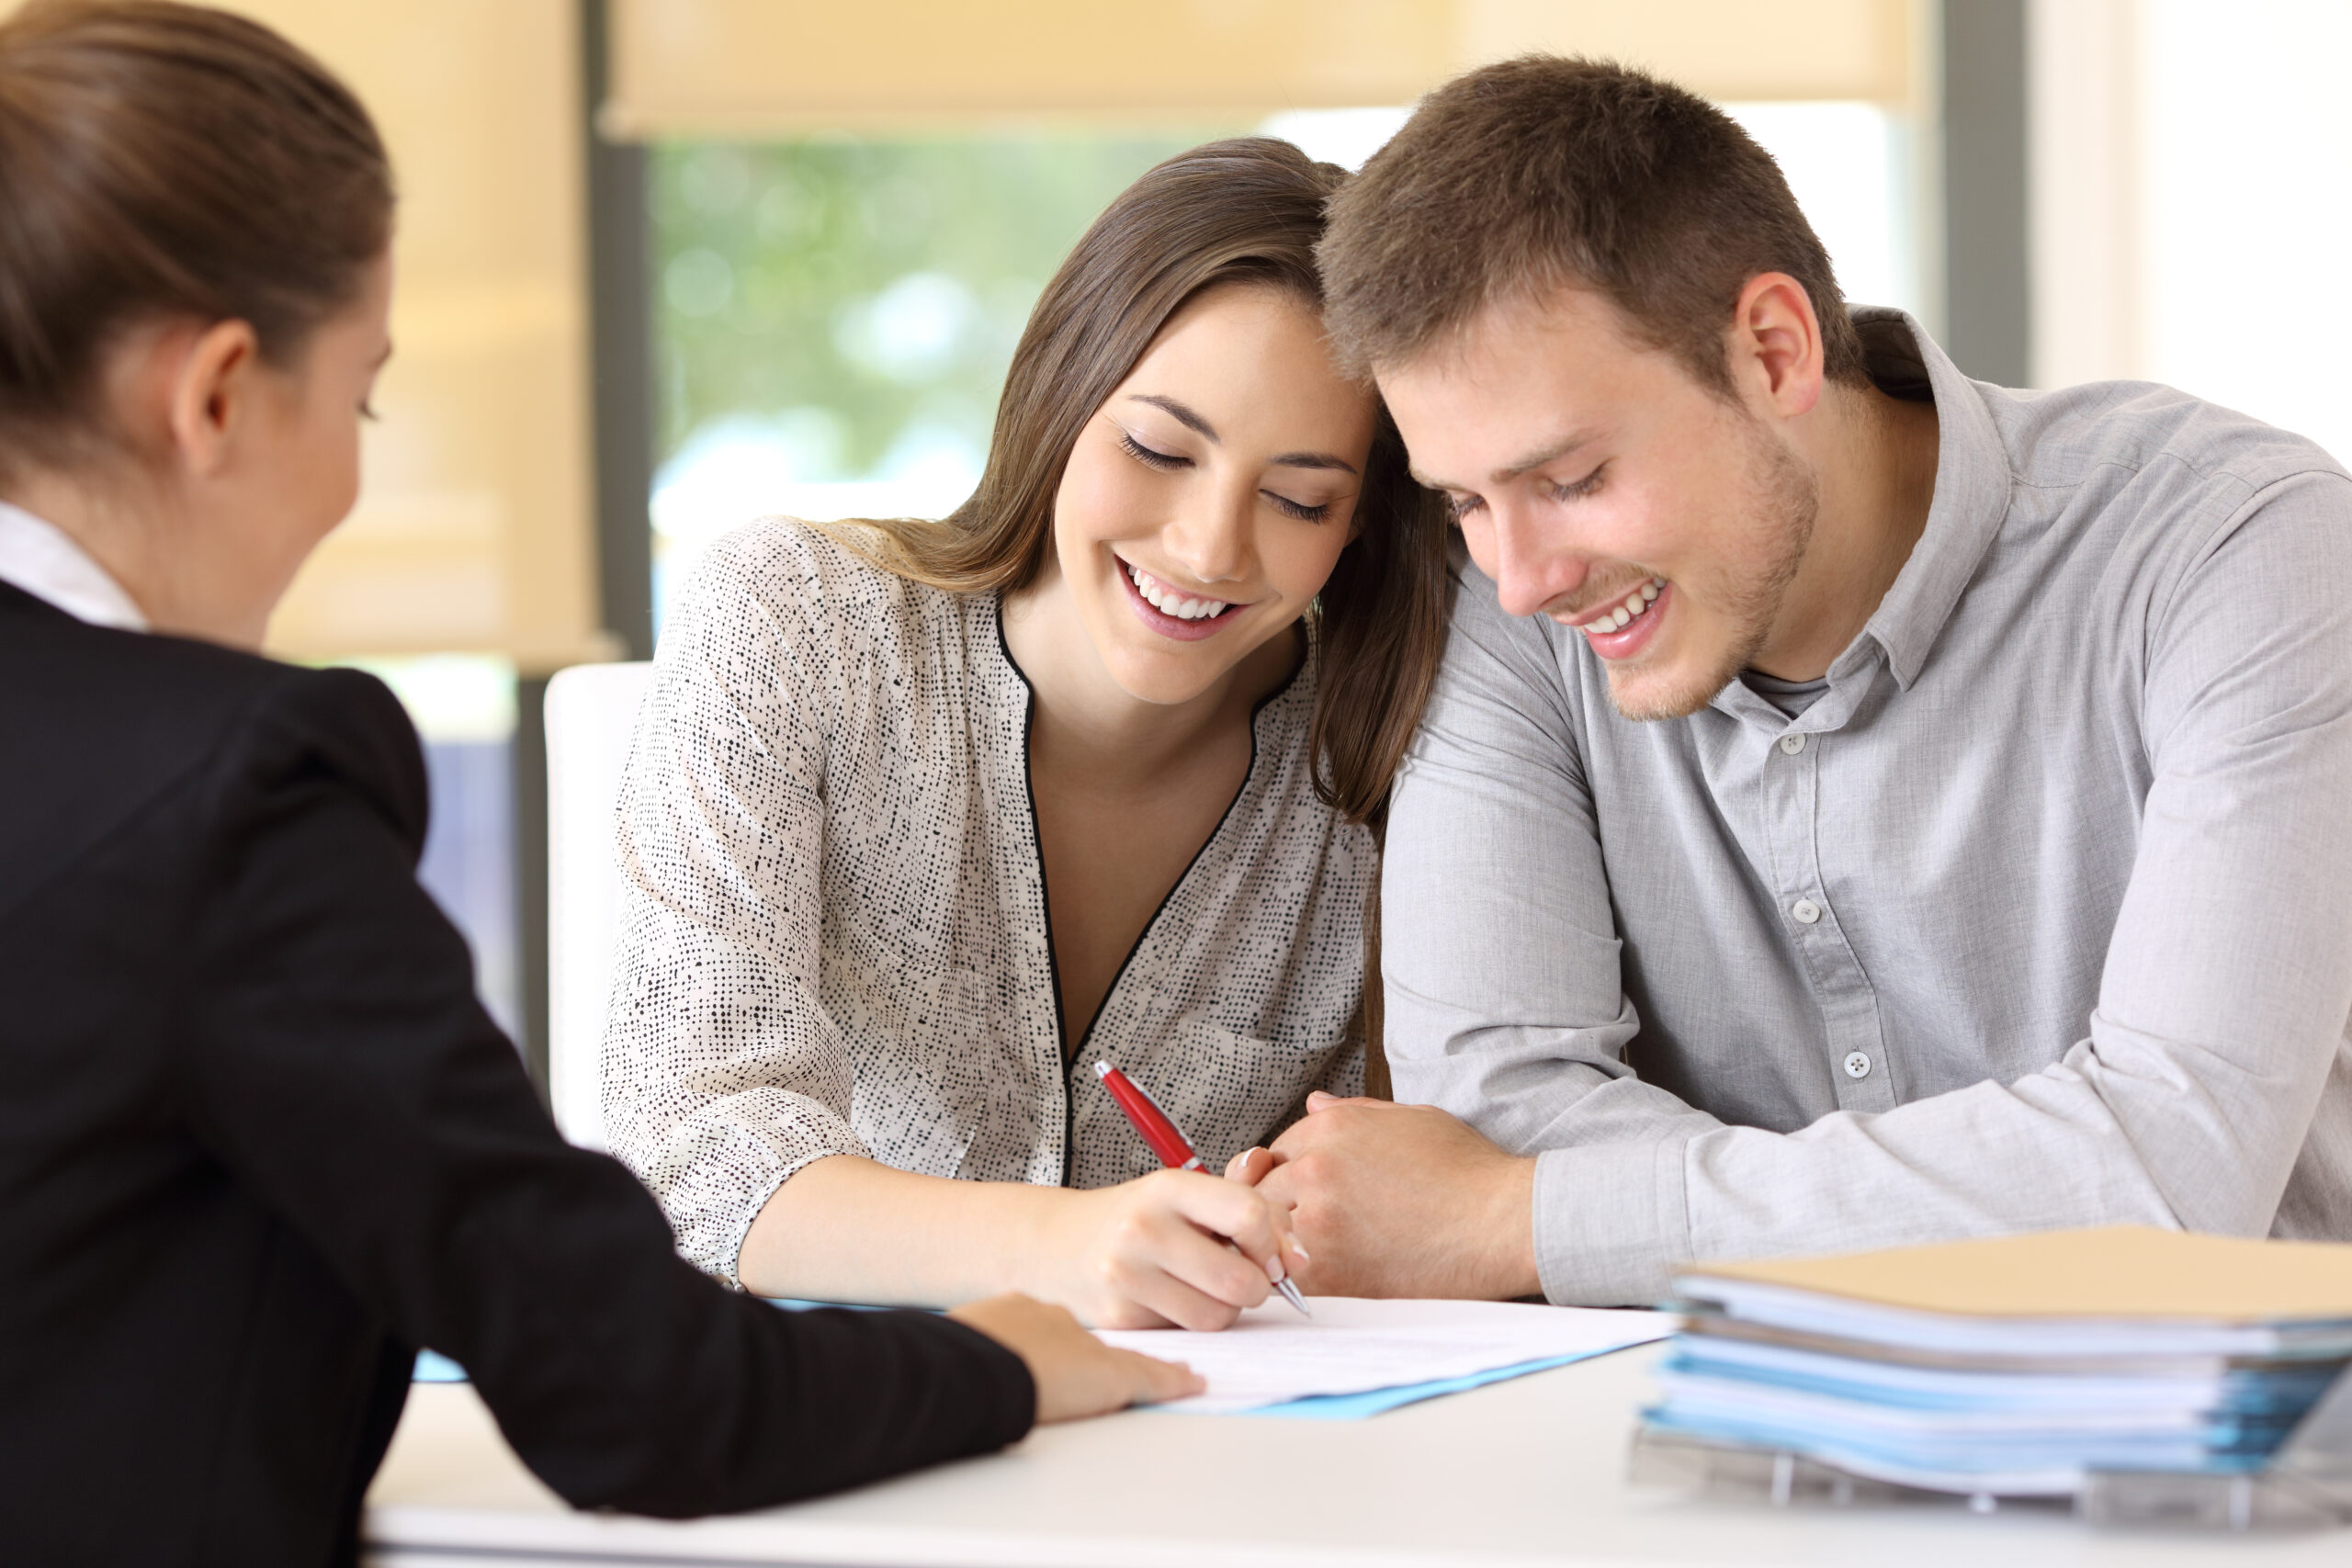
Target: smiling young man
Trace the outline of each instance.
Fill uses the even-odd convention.
[[[1907,316],[1844,307],[1826,256],[1767,156],[1719,111],[1672,86],[1601,63],[1532,57],[1477,72],[1438,92],[1339,200],[1322,250],[1335,339],[1378,379],[1423,480],[1452,497],[1468,558],[1443,670],[1392,807],[1383,891],[1387,1056],[1402,1105],[1324,1099],[1280,1141],[1265,1190],[1292,1204],[1315,1290],[1650,1302],[1680,1260],[1845,1249],[2117,1221],[2258,1235],[2352,1236],[2352,480],[2313,445],[2159,386],[2112,384],[2032,396],[1969,381]]]

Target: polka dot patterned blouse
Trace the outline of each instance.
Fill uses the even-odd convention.
[[[818,1157],[854,1153],[930,1176],[1100,1187],[1157,1168],[1091,1073],[1094,1061],[1111,1058],[1170,1111],[1213,1169],[1295,1118],[1309,1089],[1360,1093],[1361,914],[1376,869],[1371,837],[1317,801],[1309,778],[1314,660],[1255,713],[1253,761],[1238,798],[1142,936],[1086,1035],[1065,1058],[1027,771],[1028,687],[1003,644],[994,595],[951,595],[876,569],[805,525],[772,520],[738,531],[715,547],[667,625],[626,774],[618,818],[626,907],[601,1079],[609,1144],[660,1199],[687,1258],[730,1282],[749,1224],[783,1181]]]

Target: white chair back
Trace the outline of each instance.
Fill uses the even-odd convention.
[[[624,765],[652,666],[643,661],[569,667],[551,678],[544,699],[548,789],[548,855],[549,1081],[554,1116],[568,1140],[588,1148],[605,1148],[600,1097],[601,1048],[612,981],[622,886],[617,866],[616,815]]]

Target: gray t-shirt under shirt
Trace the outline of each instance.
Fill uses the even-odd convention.
[[[1858,310],[1876,378],[1903,394],[1931,387],[1940,421],[1939,466],[1927,529],[1871,621],[1795,717],[1739,680],[1687,719],[1635,724],[1609,706],[1603,666],[1576,632],[1501,614],[1485,577],[1467,571],[1441,678],[1393,802],[1383,889],[1387,1050],[1397,1097],[1448,1107],[1512,1150],[1538,1153],[1533,1238],[1546,1294],[1558,1303],[1656,1302],[1682,1259],[1827,1252],[2057,1226],[2131,1222],[2250,1235],[2352,1238],[2352,479],[2312,444],[2159,386],[2113,383],[2031,395],[1969,381],[1899,313]]]
[[[1790,682],[1752,670],[1741,672],[1740,680],[1784,716],[1791,718],[1801,716],[1829,687],[1826,677],[1806,682]]]

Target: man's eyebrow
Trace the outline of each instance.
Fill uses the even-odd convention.
[[[1159,395],[1131,394],[1129,399],[1159,408],[1214,444],[1221,442],[1221,438],[1213,425],[1200,413],[1176,399]]]
[[[1489,483],[1504,483],[1568,454],[1596,438],[1598,432],[1585,430],[1572,433],[1532,453],[1514,463],[1495,470],[1489,477]],[[1424,488],[1436,491],[1449,491],[1462,488],[1430,475],[1416,466],[1408,466],[1409,478]]]
[[[1490,476],[1490,482],[1507,482],[1563,457],[1595,439],[1598,433],[1589,429],[1572,432],[1523,457],[1520,460],[1495,470]]]

